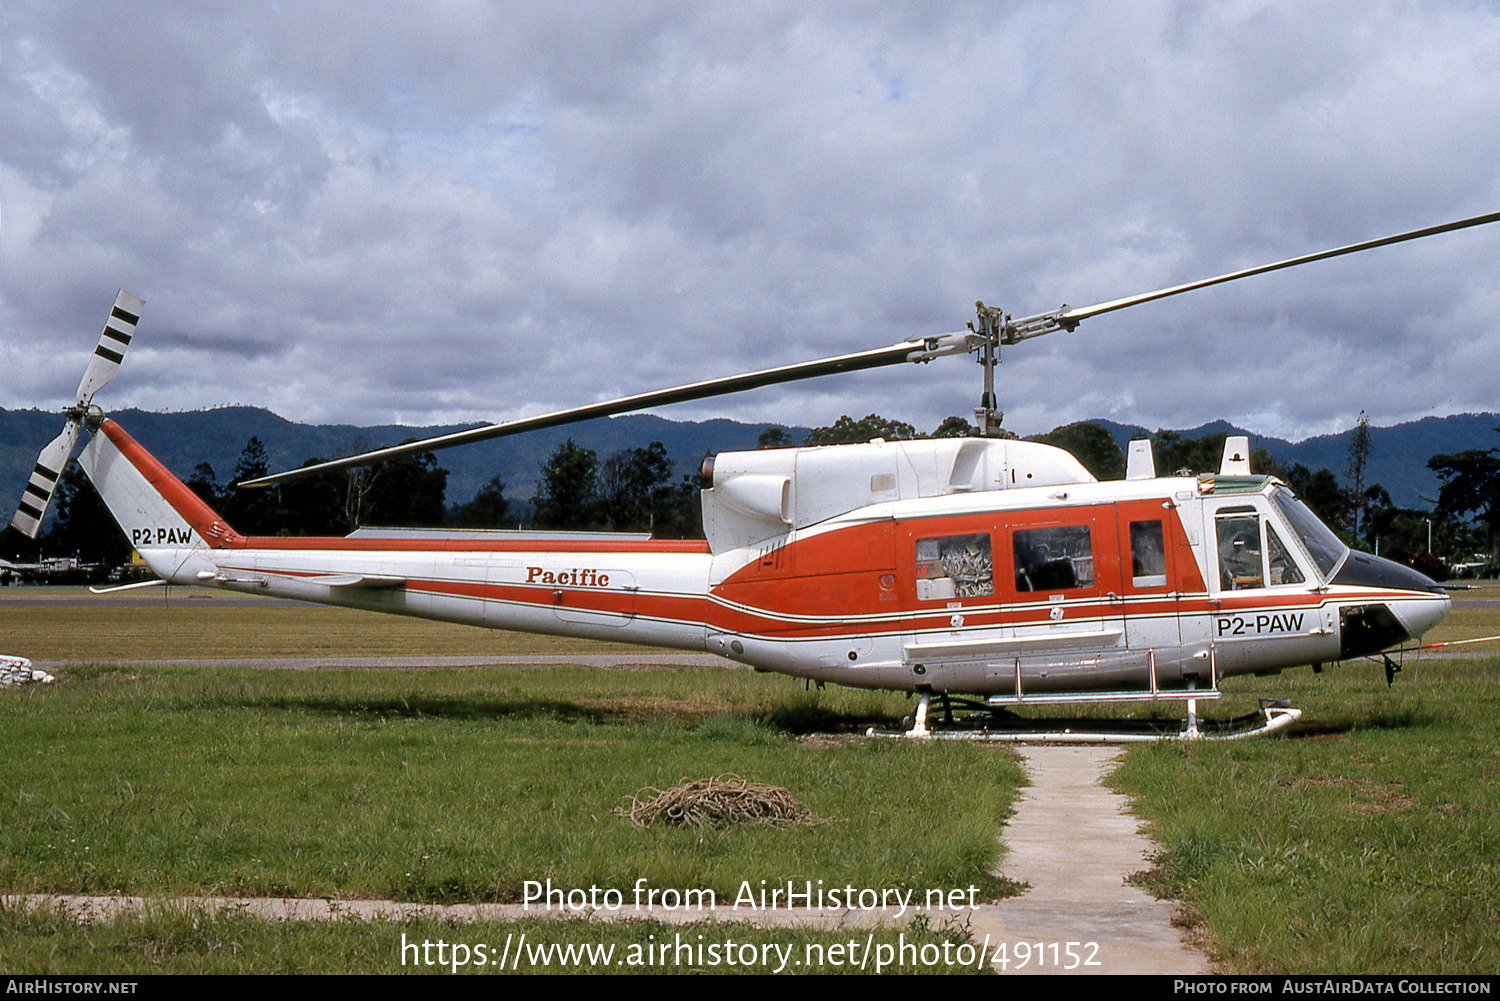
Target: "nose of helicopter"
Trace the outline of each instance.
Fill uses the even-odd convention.
[[[1422,636],[1441,621],[1451,609],[1451,597],[1445,592],[1416,597],[1406,598],[1390,603],[1394,613],[1409,637],[1414,638]]]
[[[1382,558],[1353,551],[1333,580],[1332,584],[1379,590],[1385,592],[1377,603],[1346,608],[1343,613],[1343,644],[1345,656],[1375,652],[1410,638],[1420,637],[1440,622],[1451,609],[1451,598],[1440,585],[1415,570]]]

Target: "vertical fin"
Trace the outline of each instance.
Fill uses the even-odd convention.
[[[100,494],[102,500],[133,546],[158,576],[177,583],[198,583],[198,571],[214,572],[209,550],[233,544],[241,539],[213,510],[112,421],[105,420],[77,460]]]

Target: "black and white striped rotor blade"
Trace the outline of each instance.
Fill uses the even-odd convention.
[[[36,538],[53,496],[63,469],[70,457],[80,431],[79,422],[71,419],[66,422],[61,433],[43,448],[24,491],[11,525],[30,538]]]
[[[87,406],[95,393],[111,379],[117,371],[133,335],[144,305],[143,300],[122,289],[118,293],[114,306],[102,332],[78,389],[76,402],[78,406]]]
[[[42,449],[24,491],[11,525],[28,537],[36,538],[56,490],[61,475],[71,456],[81,430],[81,420],[93,397],[116,373],[136,328],[144,304],[142,299],[122,289],[118,291],[116,300],[78,388],[75,404],[66,411],[65,423],[60,434]]]

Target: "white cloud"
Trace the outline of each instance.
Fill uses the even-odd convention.
[[[11,5],[0,51],[0,341],[0,405],[55,407],[70,390],[116,286],[148,299],[136,352],[109,391],[110,404],[159,408],[254,402],[300,420],[429,422],[506,417],[961,328],[978,298],[1020,314],[1092,302],[1500,207],[1500,17],[1476,5],[1127,4],[751,5],[372,4],[354,19],[335,5]],[[1155,428],[1226,418],[1291,437],[1330,430],[1366,409],[1379,424],[1435,412],[1500,408],[1492,378],[1500,303],[1493,276],[1500,235],[1474,232],[1301,269],[1093,319],[1076,331],[1007,349],[1000,388],[1008,423],[1024,433],[1095,415]],[[817,424],[877,410],[926,428],[975,405],[978,368],[951,359],[911,371],[860,374],[677,408],[667,413]]]

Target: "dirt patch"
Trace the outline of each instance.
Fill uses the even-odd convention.
[[[667,719],[688,722],[697,722],[712,716],[733,711],[734,707],[722,703],[664,698],[642,697],[611,699],[578,699],[579,705],[596,710],[612,718],[623,720]]]
[[[814,733],[798,737],[796,743],[800,746],[816,749],[826,749],[844,746],[862,738],[844,735],[820,733]]]
[[[1403,811],[1415,807],[1415,802],[1411,796],[1405,793],[1389,792],[1361,794],[1374,797],[1368,802],[1351,804],[1350,809],[1358,815],[1368,815]]]
[[[1293,788],[1305,787],[1349,789],[1366,801],[1350,803],[1349,809],[1362,816],[1406,810],[1415,807],[1415,800],[1403,791],[1401,782],[1378,783],[1368,779],[1324,776],[1309,776],[1290,781],[1277,782],[1277,786]]]

